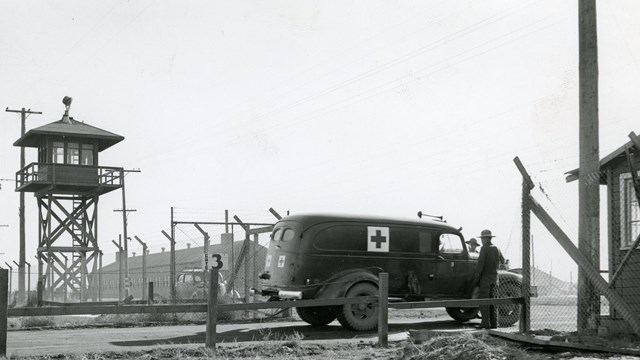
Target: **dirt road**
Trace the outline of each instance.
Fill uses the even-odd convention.
[[[104,328],[52,330],[9,331],[7,342],[7,355],[35,355],[80,354],[90,352],[142,350],[160,347],[170,347],[178,344],[182,347],[202,347],[205,342],[205,325],[180,325],[178,326],[163,326],[124,328]],[[260,341],[278,339],[297,333],[301,335],[304,341],[330,342],[335,341],[350,341],[377,342],[377,332],[358,333],[347,331],[335,321],[325,327],[312,327],[303,322],[275,322],[240,324],[219,324],[217,329],[218,343],[224,347],[224,343]],[[434,319],[397,319],[389,322],[389,341],[405,340],[410,329],[424,329],[459,332],[476,331],[473,327],[462,325],[452,320]]]

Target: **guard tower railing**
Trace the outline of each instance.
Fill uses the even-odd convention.
[[[122,185],[123,168],[98,166],[75,165],[52,163],[36,163],[34,162],[24,167],[16,173],[16,191],[27,192],[35,192],[49,189],[61,191],[94,191],[99,193],[103,193],[120,188]]]

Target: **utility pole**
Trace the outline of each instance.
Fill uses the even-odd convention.
[[[20,191],[19,200],[19,263],[20,265],[18,271],[18,294],[19,302],[24,301],[25,289],[25,263],[26,259],[25,250],[25,193]],[[5,112],[20,113],[21,115],[21,137],[25,135],[26,129],[26,118],[32,114],[42,114],[42,112],[32,111],[23,107],[21,110],[13,110],[6,107]],[[25,168],[25,148],[21,146],[20,163],[20,169]]]
[[[126,206],[125,176],[128,172],[135,172],[139,173],[141,171],[138,169],[126,170],[126,169],[121,172],[121,176],[122,204],[122,209],[119,210],[117,209],[113,211],[121,211],[123,215],[123,229],[124,247],[123,251],[124,255],[124,259],[122,259],[124,266],[124,271],[126,282],[128,285],[130,280],[129,276],[128,255],[128,243],[130,239],[127,233],[128,228],[127,223],[127,216],[129,212],[133,212],[138,210],[132,209],[127,209]],[[129,295],[129,286],[126,286],[126,292],[125,296],[128,297]]]
[[[599,190],[600,175],[599,170],[599,134],[598,95],[598,64],[596,0],[579,0],[579,151],[580,155],[579,168],[579,248],[596,268],[600,269],[600,253],[599,244],[600,234],[599,221],[600,217],[599,210],[600,205]],[[599,293],[589,280],[583,270],[578,269],[578,305],[577,328],[579,332],[592,331],[597,330],[599,325],[600,307]]]

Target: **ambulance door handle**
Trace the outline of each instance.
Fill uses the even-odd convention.
[[[444,260],[444,257],[443,257],[439,255],[437,257],[438,260]]]

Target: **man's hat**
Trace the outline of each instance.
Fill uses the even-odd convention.
[[[485,237],[490,237],[492,238],[496,236],[493,236],[490,230],[486,229],[482,231],[480,236],[478,236],[482,238]]]
[[[481,246],[480,245],[475,238],[471,238],[471,239],[465,242],[468,244],[473,244],[477,246]]]

